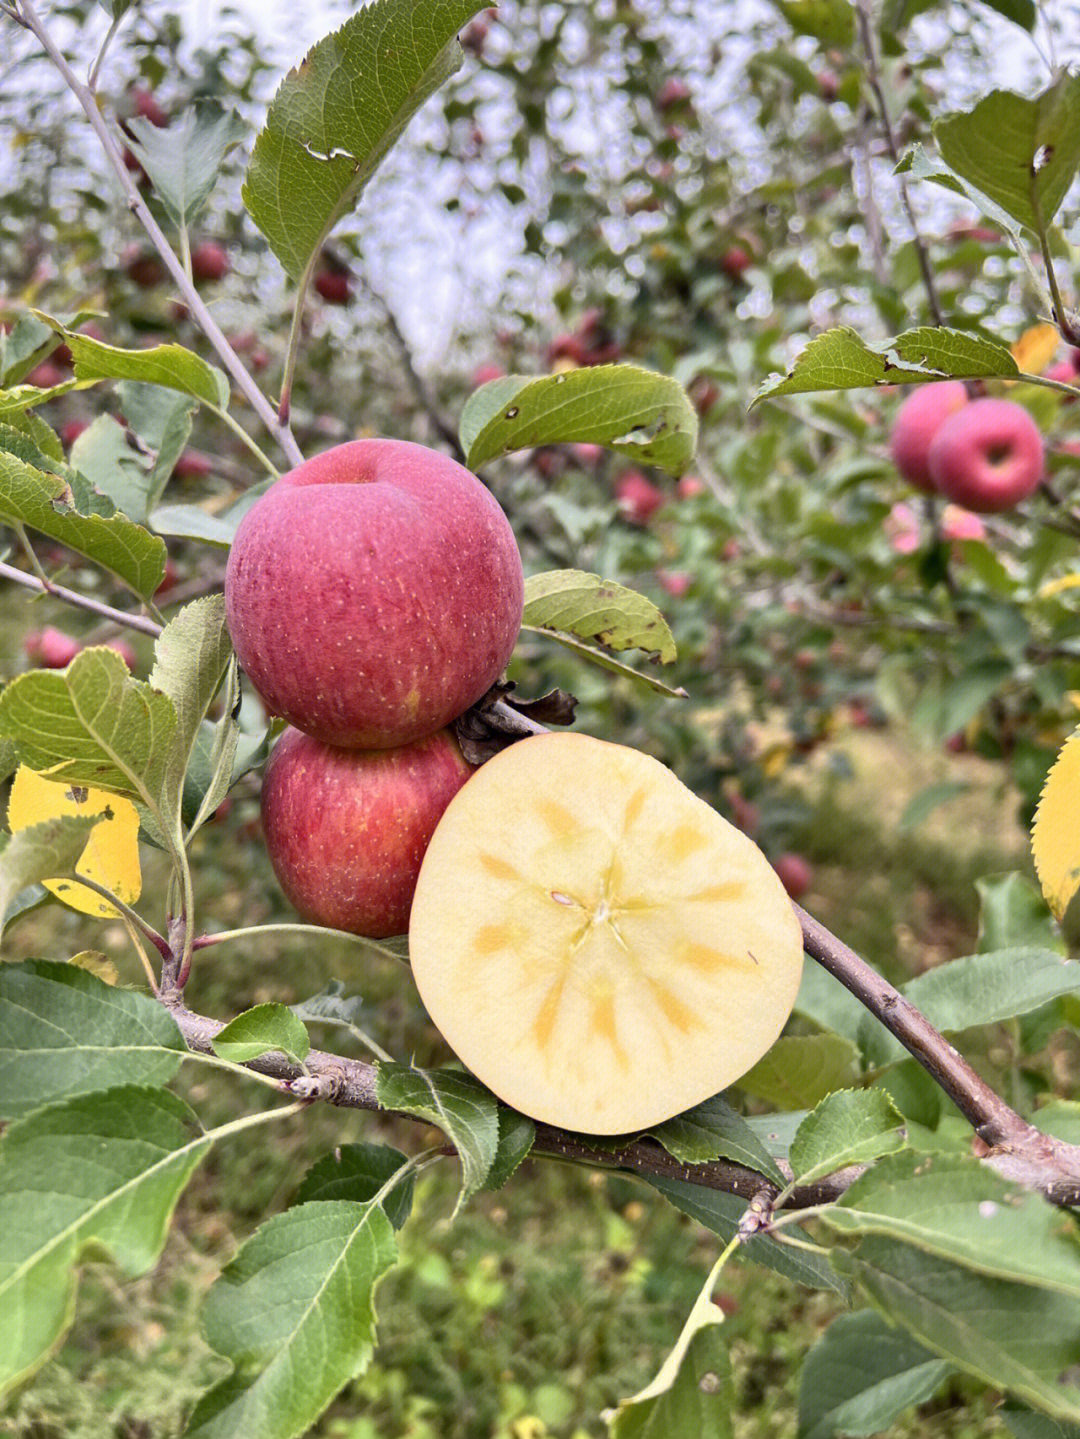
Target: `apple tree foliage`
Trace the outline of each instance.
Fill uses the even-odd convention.
[[[10,0],[0,7],[7,73],[27,78],[0,101],[20,140],[1,179],[0,499],[9,605],[36,586],[45,606],[142,633],[147,678],[93,642],[62,671],[8,664],[0,705],[0,764],[65,780],[67,808],[17,824],[0,841],[0,925],[7,937],[49,894],[78,884],[112,906],[147,974],[142,990],[119,982],[115,960],[91,948],[0,966],[0,1391],[12,1391],[49,1359],[71,1321],[81,1262],[104,1254],[128,1277],[155,1265],[183,1186],[214,1147],[326,1100],[414,1116],[440,1128],[461,1166],[460,1206],[485,1189],[528,1182],[515,1171],[530,1152],[630,1169],[723,1242],[717,1261],[656,1379],[606,1417],[615,1437],[731,1435],[731,1369],[712,1289],[723,1264],[748,1259],[851,1304],[806,1357],[800,1434],[875,1433],[958,1372],[1007,1392],[1006,1419],[1015,1434],[1080,1434],[1080,1255],[1069,1207],[1080,1201],[1080,1109],[1036,1069],[1041,1034],[1076,1020],[1075,898],[1080,885],[1080,752],[1073,731],[1080,680],[1077,458],[1069,427],[1080,384],[1042,373],[1080,340],[1070,266],[1080,148],[1080,79],[1035,65],[1023,95],[995,88],[983,57],[993,38],[1037,31],[1035,8],[1022,0],[965,7],[856,0],[778,0],[772,9],[615,1],[589,8],[509,0],[496,15],[473,0],[381,0],[353,9],[264,102],[270,61],[248,33],[191,53],[168,7]],[[586,727],[651,749],[720,807],[763,797],[778,769],[824,742],[847,705],[999,759],[1022,794],[1046,905],[1020,881],[985,889],[981,951],[944,962],[883,1003],[850,994],[810,963],[796,1026],[729,1095],[616,1144],[540,1132],[460,1069],[336,1058],[312,1049],[312,1026],[356,1040],[358,1003],[337,983],[291,1008],[261,1004],[222,1023],[185,1008],[184,983],[216,936],[201,932],[196,834],[265,757],[274,729],[242,686],[224,628],[220,565],[240,517],[277,472],[363,426],[453,447],[489,481],[516,526],[529,573],[518,680],[577,690]],[[231,1368],[189,1414],[189,1436],[300,1436],[372,1358],[377,1282],[392,1267],[418,1173],[447,1156],[372,1142],[343,1146],[311,1169],[288,1206],[251,1232],[205,1297],[204,1335]],[[952,377],[1027,405],[1047,437],[1048,481],[1024,506],[958,538],[939,502],[908,495],[885,455],[895,389]],[[505,265],[486,302],[461,306],[453,365],[427,376],[375,277],[392,271],[403,208],[422,186],[439,197],[447,233],[499,233]],[[951,1034],[1008,1020],[1030,1048],[1032,1081],[1021,1117],[898,1014]],[[132,810],[163,887],[140,899],[136,862],[104,844],[94,870],[82,858],[105,813],[81,796],[93,790]],[[210,1129],[171,1085],[206,1063],[235,1076],[238,1117]],[[232,269],[211,307],[193,280],[198,236],[227,241]],[[646,470],[661,502],[645,514],[621,480]],[[768,713],[784,734],[764,749],[756,723]],[[171,110],[156,118],[144,96],[157,83]],[[260,1083],[277,1103],[242,1105]]]

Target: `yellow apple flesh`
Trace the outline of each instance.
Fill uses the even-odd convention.
[[[515,743],[484,765],[447,806],[422,863],[410,917],[410,957],[416,983],[431,1018],[459,1059],[506,1103],[539,1120],[580,1132],[621,1135],[662,1122],[731,1085],[769,1050],[790,1014],[799,988],[803,956],[801,928],[781,883],[757,846],[648,755],[580,734],[546,734]]]

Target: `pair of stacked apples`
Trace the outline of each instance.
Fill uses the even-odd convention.
[[[521,625],[523,570],[511,529],[494,498],[472,474],[445,456],[405,441],[365,440],[331,449],[283,477],[249,510],[237,532],[226,576],[226,614],[239,661],[270,710],[291,723],[270,755],[263,786],[263,828],[275,872],[290,900],[306,919],[374,937],[408,931],[412,972],[432,1020],[461,1060],[503,1100],[537,1119],[588,1133],[623,1134],[667,1119],[732,1083],[771,1046],[794,1005],[802,968],[801,929],[783,887],[757,847],[647,754],[578,734],[545,734],[518,741],[474,772],[447,726],[487,691],[508,661]]]

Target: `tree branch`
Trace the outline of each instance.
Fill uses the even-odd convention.
[[[1042,1134],[1012,1110],[911,1003],[854,952],[805,911],[795,905],[808,953],[844,984],[920,1062],[971,1123],[976,1133],[975,1151],[1005,1177],[1065,1207],[1080,1206],[1080,1149]],[[585,1138],[544,1124],[538,1124],[533,1153],[636,1173],[646,1177],[662,1177],[732,1193],[749,1200],[766,1190],[775,1199],[780,1191],[755,1170],[723,1159],[700,1165],[682,1164],[651,1139],[640,1139],[620,1149],[594,1148]],[[307,1057],[304,1072],[280,1054],[267,1054],[251,1062],[250,1069],[279,1079],[288,1093],[345,1107],[378,1110],[375,1065],[313,1049]],[[864,1170],[856,1165],[793,1191],[780,1208],[801,1209],[836,1200]],[[225,1025],[184,1008],[180,993],[162,996],[191,1049],[211,1053],[211,1040]]]
[[[880,70],[870,17],[867,12],[866,0],[856,0],[855,10],[861,45],[866,59],[867,75],[877,106],[888,151],[894,165],[898,164],[901,158],[881,80]],[[940,327],[944,322],[928,252],[919,225],[905,177],[901,174],[897,179],[902,202],[911,228],[920,271],[934,324]]]
[[[41,593],[46,593],[64,602],[91,612],[118,625],[156,637],[162,630],[162,626],[149,618],[124,612],[95,599],[49,581],[44,581],[37,577],[4,562],[0,562],[0,577]]]

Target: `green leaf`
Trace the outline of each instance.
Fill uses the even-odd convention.
[[[19,1220],[0,1225],[0,1307],[6,1319],[0,1333],[0,1394],[21,1381],[49,1356],[72,1319],[75,1295],[75,1267],[84,1253],[105,1251],[129,1277],[145,1273],[158,1259],[175,1202],[210,1144],[189,1107],[166,1090],[123,1086],[53,1105],[11,1125],[0,1144],[0,1209]]]
[[[396,1064],[379,1063],[376,1092],[380,1105],[387,1109],[421,1116],[441,1129],[458,1151],[462,1169],[462,1184],[455,1211],[484,1184],[495,1161],[499,1143],[498,1103],[494,1096],[472,1075],[456,1070],[420,1070]]]
[[[177,723],[166,783],[171,788],[170,803],[175,809],[180,805],[184,779],[199,732],[221,683],[232,652],[226,625],[223,594],[216,594],[188,603],[166,626],[155,643],[155,662],[149,678],[150,687],[168,696],[176,713]],[[227,774],[231,779],[232,767],[230,755]]]
[[[142,165],[172,219],[178,224],[190,224],[203,207],[213,189],[225,155],[231,147],[244,139],[247,127],[235,111],[223,111],[216,103],[189,107],[166,128],[157,128],[149,120],[134,118],[128,120],[129,146]]]
[[[816,39],[823,47],[848,48],[853,44],[855,36],[854,7],[850,0],[772,0],[796,33]]]
[[[737,1088],[782,1108],[811,1108],[833,1090],[852,1087],[856,1079],[855,1066],[859,1051],[850,1040],[831,1032],[812,1036],[784,1036],[777,1040],[761,1061],[737,1081]]]
[[[611,1439],[678,1439],[678,1435],[698,1439],[732,1439],[735,1396],[728,1351],[715,1322],[695,1332],[669,1384],[659,1393],[624,1401],[609,1419]]]
[[[836,1203],[822,1213],[823,1222],[845,1234],[881,1234],[978,1272],[1080,1299],[1080,1252],[1069,1220],[1039,1195],[1007,1182],[971,1155],[921,1154],[908,1151],[887,1156],[855,1182]]]
[[[1006,874],[986,876],[975,881],[980,900],[978,948],[982,952],[1027,948],[1064,953],[1064,941],[1048,910],[1041,892],[1025,875],[1015,871]]]
[[[477,388],[466,402],[458,429],[469,467],[474,469],[503,454],[544,445],[572,442],[595,442],[678,476],[690,465],[697,447],[698,417],[685,391],[675,380],[635,365],[615,364],[586,367],[545,377],[508,376]]]
[[[823,1099],[801,1125],[791,1145],[790,1161],[796,1182],[805,1184],[849,1165],[865,1164],[904,1146],[903,1118],[884,1091],[835,1091]]]
[[[929,1400],[950,1371],[949,1363],[939,1359],[870,1309],[836,1317],[806,1356],[800,1380],[798,1439],[834,1439],[834,1435],[873,1436],[887,1430],[906,1408]]]
[[[169,1012],[149,996],[107,985],[86,970],[67,964],[43,961],[0,966],[0,1118],[17,1119],[40,1107],[78,1095],[126,1084],[163,1085],[173,1077],[186,1050],[183,1039]]]
[[[918,828],[933,812],[952,800],[970,791],[971,786],[968,782],[952,781],[943,781],[927,786],[915,794],[905,807],[898,822],[898,828],[903,831],[908,831]]]
[[[1062,1139],[1071,1144],[1080,1145],[1080,1101],[1059,1100],[1055,1099],[1040,1107],[1033,1116],[1033,1123],[1043,1133]]]
[[[375,1321],[373,1298],[376,1283],[397,1259],[392,1227],[380,1205],[339,1200],[307,1203],[270,1218],[243,1246],[208,1293],[203,1311],[203,1332],[208,1345],[234,1364],[234,1372],[201,1397],[190,1420],[184,1439],[231,1439],[240,1434],[264,1439],[295,1439],[305,1433],[343,1386],[364,1373],[373,1352]]]
[[[995,1023],[1031,1012],[1053,999],[1080,990],[1080,961],[1067,961],[1053,951],[1034,948],[1017,948],[959,958],[930,969],[904,986],[902,992],[940,1031],[955,1032],[979,1025]],[[870,1017],[862,1035],[864,1048],[878,1066],[904,1055],[908,1052]]]
[[[95,647],[82,651],[63,672],[33,671],[17,677],[0,694],[0,731],[17,741],[21,759],[35,770],[50,770],[50,777],[102,789],[144,802],[154,812],[161,812],[166,779],[173,756],[177,726],[177,714],[169,697],[130,677],[123,659],[111,649]]]
[[[27,887],[47,879],[61,878],[72,873],[100,816],[68,816],[50,819],[21,830],[14,835],[0,834],[0,933],[14,899]]]
[[[211,514],[197,505],[185,504],[158,506],[151,515],[149,522],[153,529],[161,534],[200,541],[228,548],[232,543],[241,519],[274,481],[270,479],[248,489],[229,509],[219,514]]]
[[[85,481],[81,482],[86,493],[76,494],[73,481],[42,468],[18,453],[30,442],[12,427],[0,427],[0,522],[21,523],[69,547],[110,571],[142,598],[151,598],[165,573],[166,551],[163,542],[118,512],[106,496],[95,497]],[[42,463],[49,463],[43,455],[36,456]]]
[[[389,1146],[366,1143],[355,1143],[337,1147],[314,1164],[305,1175],[295,1198],[295,1204],[344,1200],[363,1203],[369,1202],[408,1160],[405,1154]],[[400,1229],[408,1218],[411,1209],[415,1177],[411,1172],[386,1195],[382,1205],[394,1229]]]
[[[813,339],[796,358],[786,376],[774,375],[766,380],[755,395],[752,408],[765,399],[782,395],[934,381],[946,378],[970,378],[1018,375],[1018,366],[1005,345],[965,332],[933,327],[916,328],[876,345],[867,343],[851,328],[839,327],[827,331]]]
[[[1034,30],[1037,16],[1034,0],[981,0],[987,7],[1020,26],[1029,33]]]
[[[796,1012],[810,1019],[821,1029],[832,1031],[858,1044],[860,1030],[866,1011],[849,990],[817,963],[805,963],[800,988],[794,1008]]]
[[[0,385],[9,387],[18,383],[38,362],[52,338],[50,328],[28,313],[19,316],[10,332],[0,335]]]
[[[1060,206],[1080,164],[1080,76],[1065,74],[1034,100],[1006,91],[995,91],[983,98],[972,111],[949,116],[934,123],[933,132],[942,158],[948,168],[1002,208],[1012,219],[1037,234],[1043,233]]]
[[[733,1238],[746,1211],[746,1201],[732,1194],[665,1177],[642,1176],[645,1182],[664,1196],[677,1208],[717,1235],[726,1243]],[[760,1233],[739,1248],[740,1257],[763,1265],[807,1287],[843,1291],[844,1286],[834,1271],[827,1255],[785,1245],[771,1235]],[[806,1238],[796,1225],[797,1237]]]
[[[781,1186],[787,1181],[764,1146],[742,1116],[728,1105],[722,1096],[716,1096],[648,1131],[675,1158],[686,1164],[700,1164],[724,1158],[758,1171]]]
[[[685,688],[669,686],[652,675],[634,669],[611,655],[584,642],[569,634],[550,629],[524,626],[529,631],[546,635],[581,658],[601,668],[636,682],[653,691],[671,698],[688,698]]]
[[[996,1412],[1004,1420],[1010,1431],[1018,1439],[1080,1439],[1080,1424],[1059,1421],[1027,1409],[1021,1409],[1007,1404]]]
[[[760,1141],[774,1161],[789,1161],[790,1148],[799,1127],[810,1111],[801,1110],[746,1117],[746,1124]]]
[[[224,373],[184,347],[176,344],[165,344],[137,350],[127,350],[100,342],[68,330],[58,321],[41,313],[41,318],[60,334],[71,349],[75,364],[75,375],[78,380],[118,379],[159,385],[187,395],[217,410],[226,409],[230,396],[229,381]]]
[[[135,452],[127,442],[125,429],[111,414],[101,414],[72,444],[70,461],[99,493],[107,496],[117,508],[137,524],[146,524],[150,474],[146,461]]]
[[[928,180],[965,197],[1008,236],[1018,248],[1025,245],[1020,227],[1008,212],[961,176],[955,173],[939,159],[930,157],[919,143],[914,143],[896,166],[895,174],[910,174],[917,180]]]
[[[1030,1404],[1065,1419],[1080,1420],[1080,1389],[1061,1383],[1061,1376],[1080,1361],[1080,1310],[1074,1298],[972,1271],[934,1254],[875,1235],[863,1241],[854,1255],[837,1253],[836,1266],[852,1276],[871,1301],[889,1321],[902,1325],[918,1342],[956,1368],[998,1388],[1009,1390]]]
[[[314,46],[282,83],[270,105],[265,127],[257,137],[242,193],[246,208],[288,274],[297,280],[341,216],[356,206],[364,186],[424,101],[458,69],[464,56],[454,36],[482,6],[481,0],[375,0]]]
[[[73,380],[65,380],[58,384],[44,388],[31,385],[19,385],[7,390],[0,391],[0,417],[8,418],[21,413],[67,393],[76,388],[77,382]]]
[[[485,1191],[495,1191],[505,1185],[531,1151],[535,1139],[536,1127],[532,1119],[500,1103],[498,1109],[498,1124],[499,1128],[498,1145],[494,1159],[481,1187]]]
[[[275,1003],[263,1003],[243,1012],[223,1028],[211,1041],[214,1052],[220,1057],[235,1063],[245,1063],[268,1052],[280,1051],[295,1063],[301,1063],[310,1051],[310,1040],[304,1025],[286,1005]]]
[[[196,402],[187,396],[159,386],[131,381],[121,381],[117,386],[117,397],[128,427],[133,430],[153,458],[145,483],[147,512],[155,508],[179,458],[190,438]]]
[[[676,647],[669,628],[659,609],[643,596],[630,589],[596,575],[574,570],[560,570],[533,575],[526,580],[523,625],[530,628],[568,633],[584,640],[593,640],[612,650],[640,649],[654,655],[664,664],[676,659]]]

